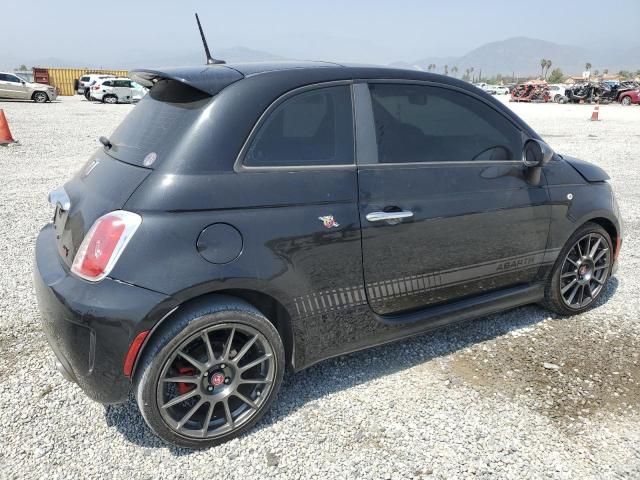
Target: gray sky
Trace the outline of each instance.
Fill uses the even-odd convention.
[[[186,52],[200,47],[193,15],[196,10],[200,15],[212,49],[242,46],[288,57],[383,63],[415,60],[423,57],[460,55],[484,43],[516,36],[525,36],[571,45],[595,46],[600,42],[640,45],[640,0],[616,0],[612,3],[595,0],[537,2],[529,0],[398,0],[394,1],[358,0],[319,0],[314,2],[301,0],[247,0],[243,1],[185,0],[54,2],[50,0],[30,0],[26,2],[2,1],[0,27],[0,63],[50,58],[70,60],[104,57],[104,63],[110,63],[124,51],[151,52]],[[520,19],[512,12],[529,10],[526,19]]]

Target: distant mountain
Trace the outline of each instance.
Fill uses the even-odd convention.
[[[592,69],[607,69],[611,72],[616,72],[622,69],[635,70],[640,69],[640,58],[637,53],[639,47],[608,45],[599,50],[587,49],[582,47],[558,44],[541,40],[523,37],[516,37],[485,44],[460,57],[437,57],[425,58],[412,62],[395,62],[394,66],[427,70],[429,64],[436,64],[436,72],[442,73],[444,65],[448,65],[450,72],[453,65],[458,67],[457,76],[462,76],[467,68],[473,68],[476,77],[481,69],[483,78],[499,74],[510,74],[514,73],[518,76],[540,75],[540,62],[541,58],[550,59],[553,63],[551,69],[560,68],[566,74],[581,74],[587,62],[592,63]]]

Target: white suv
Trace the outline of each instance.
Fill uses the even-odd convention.
[[[105,103],[129,103],[136,102],[142,99],[147,92],[146,88],[127,78],[110,78],[96,82],[91,88],[90,93],[91,99]]]
[[[77,94],[84,95],[90,101],[89,90],[92,85],[105,79],[111,78],[115,78],[115,75],[105,74],[84,74],[78,81],[78,85],[76,90]]]

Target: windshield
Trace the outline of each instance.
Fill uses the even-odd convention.
[[[170,80],[160,80],[128,115],[109,138],[112,146],[106,153],[119,160],[136,165],[155,168],[168,156],[194,123],[210,100],[211,96],[179,82]],[[144,161],[153,158],[152,163]]]

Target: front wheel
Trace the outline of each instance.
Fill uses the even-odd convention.
[[[32,97],[33,101],[37,103],[46,103],[49,99],[48,95],[44,92],[35,92]]]
[[[632,104],[631,97],[627,96],[626,96],[622,99],[621,104],[625,106],[629,106]]]
[[[611,239],[606,230],[596,223],[586,223],[573,234],[561,252],[555,264],[545,290],[545,305],[550,309],[563,315],[571,315],[581,313],[591,308],[601,294],[609,278],[613,262],[613,249]]]
[[[251,305],[231,297],[215,296],[209,304],[184,312],[155,334],[150,345],[146,347],[134,381],[137,403],[147,424],[160,438],[174,445],[190,448],[207,448],[229,440],[252,427],[266,412],[276,396],[282,381],[285,364],[284,348],[277,330],[269,320]]]

